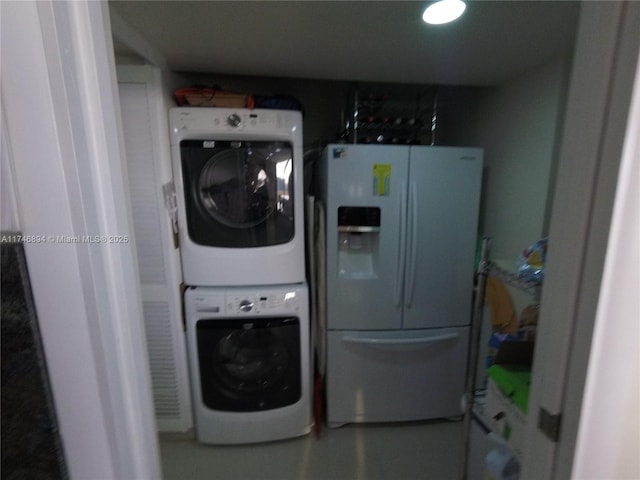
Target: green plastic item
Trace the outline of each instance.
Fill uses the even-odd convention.
[[[509,365],[505,365],[493,364],[487,371],[488,377],[492,379],[505,396],[511,399],[515,406],[525,414],[527,413],[530,388],[531,372],[528,367],[521,367]]]

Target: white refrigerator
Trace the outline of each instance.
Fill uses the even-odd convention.
[[[419,420],[462,415],[461,402],[465,389],[472,304],[475,253],[482,174],[482,150],[475,148],[333,144],[326,147],[319,166],[320,198],[326,209],[326,366],[327,423],[332,427],[353,422],[379,422]]]

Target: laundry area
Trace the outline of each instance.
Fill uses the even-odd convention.
[[[208,478],[209,470],[228,478],[400,478],[492,478],[517,478],[522,457],[523,403],[514,404],[509,381],[497,382],[489,367],[528,372],[531,368],[556,159],[555,144],[569,77],[570,49],[497,85],[424,84],[324,78],[302,78],[244,75],[228,67],[222,72],[161,70],[118,46],[127,40],[125,23],[153,44],[153,27],[140,23],[141,4],[115,1],[111,9],[137,247],[142,267],[171,262],[172,269],[156,276],[142,276],[149,352],[163,464],[168,479],[189,467],[190,478]],[[230,15],[236,6],[217,4],[193,6],[195,10],[219,7]],[[180,14],[182,9],[171,3],[150,6]],[[578,6],[568,4],[561,12],[574,21]],[[429,443],[435,455],[419,458]],[[163,316],[150,307],[164,303]]]
[[[63,85],[70,107],[57,98],[49,103],[60,144],[61,181],[69,197],[67,230],[118,227],[123,246],[99,249],[83,237],[48,236],[65,245],[59,256],[80,273],[66,283],[87,281],[80,290],[75,340],[86,334],[95,364],[77,362],[79,372],[96,383],[95,417],[116,472],[154,472],[166,479],[459,479],[476,480],[570,478],[591,339],[619,160],[600,165],[595,152],[615,153],[618,143],[608,118],[623,118],[631,76],[629,62],[640,17],[637,6],[590,2],[377,2],[113,1],[3,8],[16,23],[24,12],[39,25],[46,50],[41,69],[52,86]],[[3,136],[3,186],[16,184],[13,231],[30,228],[32,178],[33,163],[5,162],[5,135],[22,153],[30,145],[11,124]],[[92,417],[83,410],[76,420],[61,396],[60,368],[50,362],[61,431],[61,452],[78,451],[80,438],[69,439],[69,422]],[[86,88],[79,88],[80,103],[70,92],[84,81],[94,52],[104,52],[95,80],[116,111],[95,113]],[[107,47],[62,56],[60,49],[95,31],[103,17]],[[607,77],[612,93],[594,99],[599,83],[588,75],[592,55],[626,81]],[[43,319],[56,300],[50,280],[35,282],[35,300]],[[46,278],[35,261],[53,258],[43,249],[25,248],[33,277]],[[454,5],[461,16],[447,23],[427,8]],[[598,41],[592,30],[610,16],[621,20]],[[588,96],[601,121],[587,131],[590,111],[580,110]],[[94,22],[92,28],[65,33],[60,25]],[[44,322],[43,339],[51,361],[51,327]],[[613,41],[621,59],[612,58],[603,41]],[[58,355],[66,366],[77,344],[69,338],[69,355]],[[11,97],[6,114],[12,120],[19,109]],[[114,91],[104,85],[110,71]]]

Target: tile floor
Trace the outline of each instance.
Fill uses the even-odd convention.
[[[464,421],[439,421],[405,424],[363,425],[349,425],[336,429],[323,429],[318,437],[314,433],[300,438],[261,444],[238,446],[221,446],[201,445],[192,440],[162,438],[160,444],[164,480],[396,480],[458,480],[462,478],[464,442]]]

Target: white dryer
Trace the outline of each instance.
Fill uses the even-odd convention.
[[[303,185],[302,117],[298,111],[179,107],[170,109],[171,149],[178,208],[179,235],[184,282],[192,286],[234,286],[289,284],[305,282],[304,206]]]
[[[185,315],[193,400],[197,437],[200,443],[225,444],[254,443],[295,437],[309,433],[312,427],[308,288],[305,284],[292,286],[241,288],[212,288],[192,287],[185,291]]]

